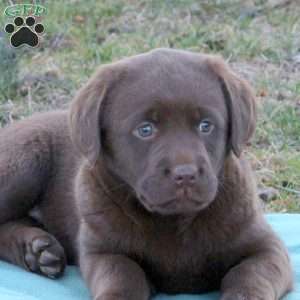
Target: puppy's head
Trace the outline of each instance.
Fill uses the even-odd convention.
[[[203,209],[215,199],[218,187],[218,179],[226,157],[231,150],[238,157],[252,135],[255,127],[255,108],[254,97],[247,83],[232,73],[221,58],[182,51],[159,49],[145,54],[132,57],[113,64],[103,66],[79,92],[71,108],[71,136],[74,143],[92,165],[99,159],[103,160],[110,171],[134,190],[140,203],[149,211],[167,215],[174,214],[191,214]]]

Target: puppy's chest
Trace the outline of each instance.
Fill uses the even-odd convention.
[[[158,292],[175,293],[192,293],[203,292],[219,288],[222,279],[231,266],[237,263],[239,256],[237,249],[232,244],[233,236],[227,234],[231,231],[216,230],[216,224],[199,224],[197,223],[188,230],[183,230],[181,224],[172,227],[167,221],[163,222],[157,226],[153,226],[152,222],[142,222],[139,218],[138,222],[133,222],[126,218],[119,218],[117,223],[115,218],[113,218],[114,222],[105,222],[99,227],[99,231],[103,232],[103,236],[99,236],[99,240],[110,241],[111,250],[126,255],[136,261],[143,269]]]
[[[203,239],[199,233],[191,232],[182,235],[175,232],[161,232],[158,234],[147,235],[141,253],[139,253],[138,258],[140,264],[158,291],[171,293],[194,292],[207,291],[218,287],[221,279],[228,267],[224,260],[224,256],[223,252],[217,252],[213,245]]]

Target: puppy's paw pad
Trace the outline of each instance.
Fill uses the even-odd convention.
[[[42,252],[40,256],[39,261],[41,265],[49,265],[56,262],[60,261],[60,257],[59,257],[55,254],[52,253],[47,250],[46,250]]]
[[[27,266],[31,271],[42,274],[48,277],[52,278],[56,278],[63,274],[64,269],[66,264],[65,254],[63,249],[56,239],[52,238],[49,234],[49,236],[36,237],[27,245],[26,249],[25,258],[25,262]]]
[[[42,273],[48,277],[52,278],[56,278],[60,275],[62,271],[61,270],[61,266],[59,265],[55,266],[41,266],[40,269]]]
[[[31,246],[32,251],[34,254],[38,254],[40,253],[48,247],[51,243],[50,239],[47,237],[39,237],[41,238],[36,238],[32,241]]]

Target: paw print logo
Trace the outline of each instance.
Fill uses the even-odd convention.
[[[11,45],[14,47],[18,47],[22,45],[27,45],[31,47],[36,47],[39,43],[39,35],[37,34],[42,34],[44,31],[44,26],[40,23],[36,24],[36,21],[34,17],[30,16],[26,18],[25,23],[23,18],[21,17],[16,17],[14,20],[14,24],[10,23],[6,24],[5,29],[6,33],[12,34],[10,38]]]

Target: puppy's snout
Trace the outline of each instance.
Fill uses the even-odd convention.
[[[172,178],[177,186],[190,186],[194,184],[196,182],[198,174],[198,170],[196,166],[192,164],[182,164],[184,165],[179,165],[173,168],[172,173]]]

